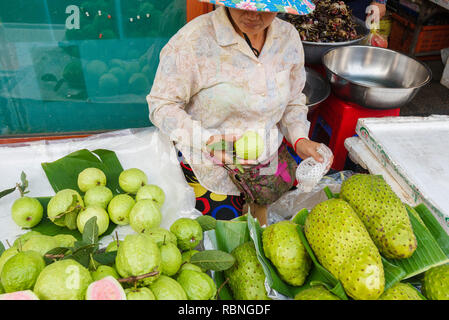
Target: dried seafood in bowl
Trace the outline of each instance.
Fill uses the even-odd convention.
[[[355,40],[361,37],[356,30],[357,24],[352,17],[352,12],[343,1],[325,0],[315,0],[316,7],[315,11],[308,15],[285,15],[284,19],[293,24],[300,34],[302,41],[331,43],[334,42],[342,42]]]

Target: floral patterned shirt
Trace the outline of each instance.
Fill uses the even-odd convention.
[[[307,119],[306,97],[302,92],[306,79],[303,47],[297,30],[289,23],[276,17],[268,28],[266,40],[258,59],[243,38],[236,32],[229,19],[224,7],[219,7],[214,11],[198,17],[183,27],[170,40],[160,53],[160,62],[151,91],[146,98],[148,103],[150,121],[174,142],[192,168],[201,185],[214,193],[232,195],[240,194],[223,167],[216,165],[205,151],[205,142],[214,134],[241,134],[248,130],[253,130],[263,134],[265,144],[265,151],[258,159],[262,163],[275,155],[284,135],[292,144],[299,138],[308,136],[310,124]]]

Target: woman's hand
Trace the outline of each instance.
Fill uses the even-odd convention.
[[[317,150],[320,148],[320,143],[315,142],[307,139],[301,139],[296,143],[295,150],[299,157],[304,160],[309,157],[313,157],[316,161],[321,163],[324,161],[323,157],[319,154]],[[333,162],[333,155],[331,156],[327,170],[328,170]]]
[[[228,135],[212,135],[206,143],[206,148],[212,158],[219,164],[226,164],[230,165],[234,164],[233,154],[232,154],[231,150],[215,150],[213,145],[218,145],[224,141],[228,143],[228,144],[232,144],[242,136],[240,135],[226,134]],[[251,160],[247,160],[239,159],[239,163],[243,165],[253,165],[257,164],[257,161]],[[222,149],[221,147],[217,149]]]

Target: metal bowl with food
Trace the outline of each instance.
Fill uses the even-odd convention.
[[[378,47],[364,46],[347,46],[330,49],[323,55],[322,60],[333,93],[343,100],[355,103],[363,107],[375,109],[389,109],[398,108],[409,102],[423,86],[430,82],[432,75],[430,69],[423,63],[411,57],[393,50]]]
[[[314,65],[321,64],[321,59],[324,53],[329,50],[338,47],[354,45],[360,44],[368,37],[369,33],[369,29],[366,28],[365,23],[361,20],[354,17],[354,21],[356,22],[357,26],[355,27],[359,38],[352,40],[340,42],[318,42],[302,41],[303,47],[304,48],[305,62],[307,64]]]
[[[317,72],[312,69],[305,67],[306,73],[306,82],[303,91],[306,97],[306,105],[310,111],[314,109],[322,102],[327,99],[330,94],[331,90],[330,84],[327,79]]]

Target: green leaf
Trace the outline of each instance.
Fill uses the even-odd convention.
[[[205,250],[197,253],[192,256],[190,260],[190,263],[194,264],[200,267],[205,270],[222,271],[226,270],[232,267],[235,262],[235,258],[230,254],[223,251],[217,250]]]
[[[118,182],[118,176],[123,170],[123,169],[116,155],[113,151],[102,149],[98,149],[91,152],[86,149],[81,149],[55,161],[48,163],[42,163],[41,165],[54,191],[57,192],[64,189],[72,189],[81,193],[78,186],[77,181],[79,173],[85,169],[90,167],[94,167],[102,170],[105,174],[107,178],[107,182],[106,186],[115,194],[120,193]]]
[[[95,246],[97,245],[95,244],[91,244],[79,248],[75,250],[72,254],[64,257],[63,259],[72,259],[78,262],[88,269],[89,265],[91,255],[93,255],[96,250]]]
[[[6,250],[4,245],[0,240],[0,257],[5,250]]]
[[[291,286],[283,282],[272,263],[266,258],[263,251],[262,236],[263,230],[260,226],[258,222],[249,213],[248,218],[248,228],[255,246],[257,258],[259,261],[264,271],[268,285],[275,290],[280,293],[284,295],[292,298],[294,297],[294,293]]]
[[[406,271],[399,266],[393,264],[389,262],[383,257],[381,257],[383,265],[385,278],[385,290],[386,290],[401,280],[406,276]]]
[[[228,286],[223,284],[226,280],[223,272],[215,272],[214,275],[214,280],[217,285],[217,289],[218,297],[221,300],[234,300],[231,292]]]
[[[329,199],[335,198],[334,194],[332,192],[328,186],[326,186],[323,190],[328,198]]]
[[[423,203],[415,207],[415,209],[418,214],[436,241],[445,254],[449,257],[449,236],[437,220],[432,213]]]
[[[218,249],[229,253],[238,246],[250,240],[250,237],[246,221],[235,221],[217,220],[216,225],[215,231],[217,240]]]
[[[205,215],[204,215],[197,218],[196,219],[197,222],[201,225],[203,232],[215,229],[217,220],[211,216]]]
[[[0,192],[0,198],[1,198],[15,191],[16,189],[16,187],[8,189],[7,189]]]
[[[441,248],[438,243],[432,235],[427,227],[422,224],[414,215],[414,214],[408,211],[411,224],[417,240],[417,248],[411,257],[406,259],[386,259],[391,263],[402,268],[406,273],[404,279],[407,279],[424,272],[433,267],[449,262],[449,258]]]
[[[117,251],[109,251],[111,252],[96,253],[93,255],[93,259],[103,265],[111,265],[115,263],[116,255],[117,255]]]
[[[292,221],[297,224],[304,227],[305,221],[309,213],[309,210],[305,208],[301,210],[293,217]]]
[[[97,216],[93,216],[86,222],[83,231],[83,242],[90,244],[97,244],[98,242],[98,227],[96,222],[97,220]]]
[[[71,249],[72,248],[64,247],[58,247],[50,250],[44,254],[44,260],[46,264],[47,265],[53,262],[55,261],[53,260],[62,260],[67,254]],[[52,255],[56,256],[63,255],[63,256],[59,258],[55,257],[56,258],[48,257],[48,255]]]

